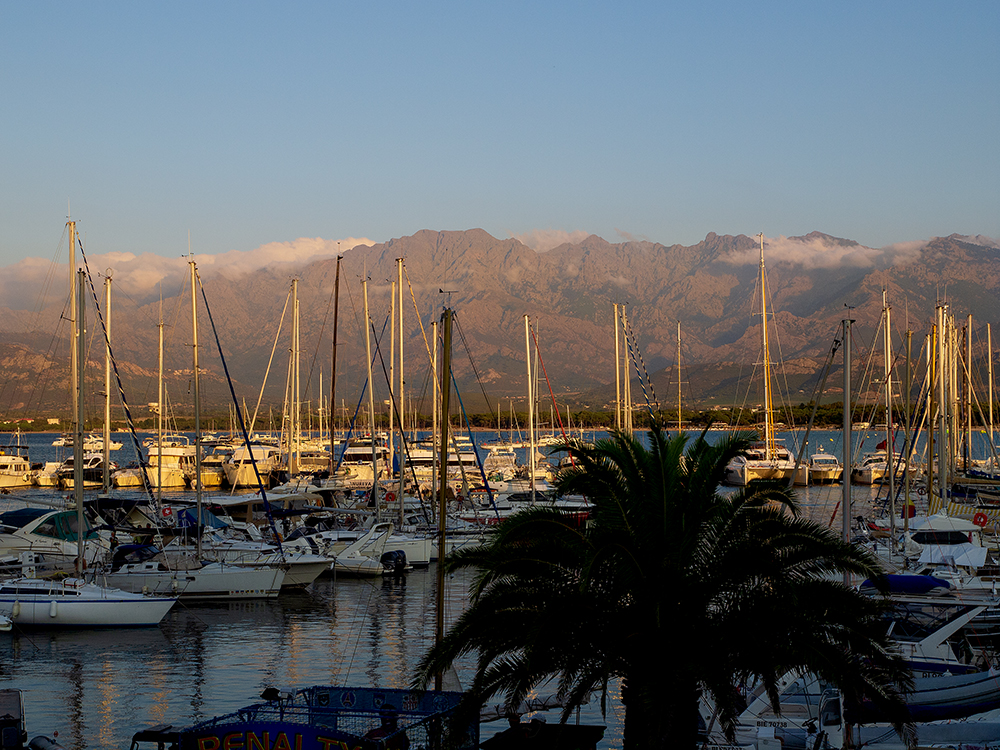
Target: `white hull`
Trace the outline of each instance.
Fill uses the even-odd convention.
[[[14,625],[25,626],[87,627],[118,627],[151,626],[157,625],[174,603],[174,598],[150,597],[87,583],[77,579],[69,578],[59,582],[30,578],[21,578],[5,582],[0,588],[0,614],[11,619]]]
[[[276,597],[284,580],[284,571],[278,568],[248,568],[211,562],[198,569],[173,571],[159,569],[161,565],[154,562],[125,565],[119,572],[105,574],[102,578],[110,586],[133,592],[148,592],[159,595],[176,596],[185,602],[271,598]]]
[[[150,486],[154,488],[158,486],[158,477],[160,481],[159,486],[164,488],[175,487],[185,487],[187,483],[186,476],[182,470],[172,467],[164,467],[159,471],[154,467],[146,470]],[[141,469],[123,469],[115,472],[112,478],[114,486],[119,488],[130,487],[143,487]]]

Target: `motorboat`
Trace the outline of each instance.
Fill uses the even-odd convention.
[[[83,442],[84,451],[91,452],[102,452],[104,448],[104,437],[102,433],[93,432],[85,436]],[[117,440],[109,439],[108,446],[109,451],[116,451],[122,449],[123,443]]]
[[[105,463],[102,453],[84,453],[82,460],[83,466],[83,480],[85,489],[94,489],[102,487]],[[75,457],[69,457],[62,464],[56,472],[59,487],[64,490],[75,489]],[[109,471],[114,472],[118,467],[117,463],[111,461],[108,465]]]
[[[21,508],[0,513],[0,554],[18,556],[25,552],[41,555],[50,563],[65,563],[73,561],[78,556],[78,514],[72,510],[55,510],[48,508]],[[84,519],[85,561],[91,565],[103,557],[110,548],[108,540],[104,538]]]
[[[808,465],[809,482],[814,485],[821,484],[836,483],[842,481],[843,473],[843,467],[840,461],[834,454],[822,452],[810,455]]]
[[[448,746],[458,750],[474,750],[480,746],[478,717],[460,717],[456,712],[463,693],[436,690],[416,691],[406,689],[317,686],[287,693],[269,687],[261,695],[263,701],[227,715],[211,718],[188,728],[162,724],[134,733],[131,749],[175,747],[182,748],[262,747],[283,748],[418,748],[439,746],[443,735],[452,739]],[[462,721],[460,725],[451,726],[454,721]]]
[[[748,486],[752,481],[769,480],[789,480],[795,468],[795,458],[787,448],[776,441],[769,447],[763,442],[753,444],[746,452],[732,459],[726,467],[725,483],[736,486]]]
[[[861,462],[852,469],[851,477],[852,483],[863,484],[877,484],[886,480],[889,470],[889,458],[886,450],[878,450],[864,455]],[[905,467],[905,462],[902,456],[894,453],[892,460],[892,471],[898,477],[902,477]]]
[[[235,448],[231,456],[222,464],[228,484],[233,487],[258,486],[258,475],[265,486],[269,484],[273,473],[277,471],[280,461],[280,450],[277,446],[260,443],[252,443],[249,447],[242,445]]]
[[[20,488],[32,485],[33,481],[32,469],[28,454],[28,446],[22,445],[19,442],[4,446],[0,446],[0,489]]]
[[[76,578],[66,578],[59,581],[28,577],[5,580],[0,586],[0,614],[9,618],[15,626],[84,627],[133,627],[158,625],[177,599],[167,596],[151,596],[104,587]]]
[[[195,469],[195,447],[185,435],[174,435],[160,443],[153,442],[148,448],[148,465],[145,469],[148,485],[154,488],[183,487],[187,485]],[[116,487],[143,487],[142,468],[128,468],[116,471],[112,478]]]

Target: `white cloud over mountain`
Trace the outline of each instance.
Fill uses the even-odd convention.
[[[195,254],[194,258],[203,280],[219,273],[233,278],[265,268],[285,265],[298,267],[317,260],[343,254],[356,246],[376,244],[369,239],[352,237],[339,240],[326,240],[319,238],[301,238],[288,242],[272,242],[248,251],[233,250],[215,255]],[[93,276],[111,274],[117,287],[135,297],[144,297],[154,292],[162,285],[164,293],[173,292],[184,284],[189,272],[188,257],[166,257],[153,254],[106,253],[86,257]],[[38,258],[27,258],[0,270],[0,292],[7,307],[17,310],[36,308],[54,304],[69,294],[69,268]]]
[[[822,235],[813,236],[764,238],[766,264],[787,263],[800,265],[808,269],[849,267],[870,268],[880,265],[905,264],[919,259],[920,253],[929,241],[925,240],[897,243],[880,248],[872,248],[855,243],[849,243]],[[732,253],[724,259],[731,264],[742,265],[759,262],[759,251],[755,248]]]
[[[511,235],[512,238],[540,253],[546,252],[565,243],[576,244],[587,238],[591,234],[582,230],[568,232],[564,230],[543,229],[537,229],[521,234]]]

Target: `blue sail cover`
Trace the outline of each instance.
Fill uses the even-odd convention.
[[[196,525],[196,510],[193,508],[186,508],[179,511],[177,515],[177,526],[180,528],[194,528]],[[224,528],[229,526],[206,508],[202,508],[201,525],[207,528]]]

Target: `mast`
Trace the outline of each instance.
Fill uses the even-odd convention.
[[[201,469],[202,461],[202,444],[201,420],[199,355],[197,309],[197,278],[196,265],[193,259],[189,261],[191,277],[192,303],[193,367],[193,385],[195,436],[195,480],[197,520],[196,527],[196,548],[199,560],[202,555],[202,518],[203,490]]]
[[[904,516],[903,521],[904,533],[909,533],[909,522],[911,506],[910,493],[910,480],[913,451],[913,439],[912,432],[913,424],[911,402],[912,376],[911,366],[912,348],[912,330],[906,330],[905,395],[905,444],[904,477]]]
[[[396,283],[394,279],[390,285],[390,324],[389,328],[390,338],[390,355],[388,385],[389,393],[388,426],[388,452],[391,462],[395,455],[395,441],[394,437],[395,429],[394,420],[395,410],[395,366],[396,352],[395,348],[396,340]],[[391,478],[391,466],[389,474]]]
[[[883,301],[884,327],[883,344],[885,397],[886,441],[886,468],[888,475],[889,488],[888,493],[890,520],[890,551],[895,545],[896,514],[895,509],[895,465],[892,402],[891,352],[890,321],[891,309],[887,301],[887,290],[883,289]]]
[[[437,577],[436,628],[435,642],[440,643],[444,635],[444,588],[445,584],[444,563],[446,544],[446,502],[448,439],[449,423],[448,416],[451,385],[450,370],[451,358],[452,310],[447,308],[442,312],[443,334],[443,359],[441,409],[442,413],[440,451],[441,456],[440,483],[438,494],[438,562],[436,567]],[[443,674],[439,671],[435,676],[435,690],[441,691],[443,682]]]
[[[937,359],[938,413],[939,417],[938,422],[939,437],[938,444],[938,481],[941,499],[943,507],[947,508],[948,497],[949,455],[950,444],[947,428],[947,418],[946,414],[949,404],[947,389],[947,381],[949,372],[946,366],[946,306],[939,304],[936,309],[938,324]]]
[[[76,238],[76,221],[68,220],[66,225],[68,230],[69,240],[70,291],[69,312],[69,320],[71,329],[70,340],[70,379],[71,409],[72,419],[75,419],[78,413],[78,385],[79,353],[76,338],[81,335],[78,329],[76,318],[77,305],[77,289],[75,252]]]
[[[965,472],[969,471],[971,467],[972,437],[972,381],[971,377],[972,361],[972,313],[967,314],[966,337],[965,394]]]
[[[299,304],[297,294],[298,279],[293,279],[291,291],[292,295],[291,368],[291,399],[289,421],[290,432],[288,440],[289,452],[288,470],[290,476],[295,476],[298,472],[298,468],[300,445],[300,425],[299,362]]]
[[[759,232],[760,250],[760,278],[761,290],[762,344],[764,382],[765,414],[765,457],[769,461],[776,457],[773,421],[773,402],[771,376],[771,364],[769,356],[768,328],[767,323],[767,302],[766,279],[764,260],[764,235]]]
[[[633,435],[633,417],[631,391],[631,380],[629,366],[631,363],[631,353],[627,344],[628,340],[628,320],[627,313],[624,303],[621,307],[622,325],[622,332],[626,343],[625,352],[623,387],[624,393],[623,415],[624,429],[629,435]]]
[[[439,375],[438,370],[438,321],[432,321],[432,340],[433,344],[432,363],[433,374],[432,405],[432,441],[438,438]],[[438,488],[437,483],[438,479],[439,455],[436,451],[432,451],[432,498],[437,497]],[[441,554],[439,549],[439,560]]]
[[[294,430],[293,437],[295,453],[296,472],[298,474],[301,449],[301,399],[300,336],[300,303],[297,295],[298,279],[293,279],[294,291],[295,296],[293,309],[294,315],[294,366],[295,370],[294,387]]]
[[[375,416],[371,345],[371,324],[369,314],[369,307],[367,282],[365,278],[362,282],[364,305],[364,316],[366,351],[369,405],[371,432],[372,460],[373,481],[372,490],[372,500],[376,509],[376,518],[381,521],[381,514],[379,509],[377,447],[375,421]]]
[[[619,304],[614,302],[615,354],[615,375],[616,391],[615,414],[615,427],[616,431],[621,431],[622,427],[621,410],[622,412],[621,393],[621,360],[619,340]]]
[[[990,451],[991,455],[995,452],[993,428],[993,421],[994,395],[993,391],[994,385],[992,347],[991,324],[987,322],[987,353],[988,375],[988,394],[989,404],[988,408],[989,426],[988,431],[990,443]]]
[[[399,357],[398,399],[399,409],[399,450],[400,454],[399,469],[399,482],[397,494],[399,505],[398,520],[400,528],[404,525],[404,501],[403,497],[406,460],[405,431],[405,409],[404,386],[403,351],[403,258],[398,258],[397,267],[399,299],[398,331]]]
[[[102,491],[107,494],[111,487],[110,464],[110,426],[111,416],[110,411],[111,395],[111,348],[110,344],[111,330],[111,276],[107,275],[104,281],[106,317],[106,343],[104,389],[103,461],[102,484]]]
[[[332,475],[336,463],[335,456],[336,441],[334,435],[334,427],[333,412],[335,405],[336,372],[337,354],[337,344],[339,305],[339,281],[342,256],[338,254],[336,262],[334,305],[331,381],[330,392],[330,474]]]
[[[677,428],[679,433],[682,428],[682,403],[681,380],[681,322],[678,320],[677,327],[677,401],[678,409]]]
[[[84,373],[85,367],[77,367],[77,379],[74,383],[75,405],[73,437],[74,441],[74,494],[76,506],[77,526],[77,550],[76,573],[82,577],[85,567],[84,468],[83,432],[85,421],[83,391],[85,377]],[[75,308],[76,338],[74,350],[78,363],[83,363],[85,355],[85,298],[86,280],[85,273],[82,269],[76,272],[77,289],[75,290],[78,302]]]
[[[162,316],[162,298],[160,304],[160,317],[158,325],[158,404],[157,437],[157,505],[162,507],[162,459],[163,437],[164,393],[163,377],[164,373],[163,351],[164,347],[164,326]]]
[[[531,360],[529,316],[524,314],[526,349],[527,381],[528,411],[529,451],[529,476],[531,496],[531,504],[535,503],[535,472],[536,468],[535,459],[534,409],[534,401]]]
[[[851,473],[850,469],[852,449],[851,428],[851,328],[853,320],[844,318],[843,323],[844,348],[843,403],[843,419],[842,423],[843,437],[843,463],[844,467],[842,485],[842,539],[846,542],[850,542],[852,508],[851,503]],[[845,572],[844,577],[845,585],[851,586],[850,575]]]

